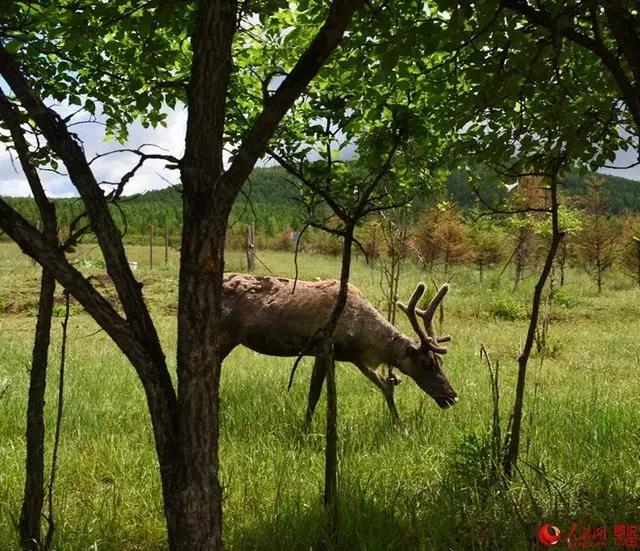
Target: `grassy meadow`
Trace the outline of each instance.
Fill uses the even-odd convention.
[[[406,437],[393,428],[381,393],[351,364],[338,366],[340,519],[338,549],[530,549],[539,523],[550,522],[564,529],[574,521],[581,525],[640,524],[640,289],[621,274],[609,273],[601,296],[583,271],[571,270],[549,313],[551,323],[545,360],[534,354],[530,364],[519,477],[511,487],[491,486],[487,476],[487,433],[491,421],[492,403],[487,367],[478,354],[482,342],[501,369],[501,414],[507,420],[515,386],[516,358],[526,330],[526,317],[535,276],[529,277],[514,291],[510,273],[488,272],[482,285],[470,267],[453,270],[443,329],[454,337],[445,361],[445,371],[462,401],[444,412],[406,376],[396,392],[398,408],[408,430]],[[111,341],[75,303],[70,321],[64,411],[55,499],[55,549],[165,549],[166,540],[156,459],[142,389],[132,368]],[[306,359],[299,368],[291,392],[286,390],[292,359],[261,356],[240,347],[225,361],[222,378],[221,477],[224,487],[225,541],[230,549],[307,549],[327,546],[321,497],[324,463],[324,395],[310,433],[302,434],[302,424],[312,360]],[[0,248],[0,395],[0,468],[0,549],[15,549],[23,481],[24,433],[28,376],[40,271],[13,244],[1,243]],[[129,257],[139,262],[138,274],[172,366],[175,362],[177,275],[177,253],[173,250],[166,268],[160,247],[156,250],[154,270],[149,271],[146,247],[130,247]],[[57,392],[61,316],[55,320],[47,392],[47,462],[50,454]],[[376,306],[383,304],[379,270],[355,259],[352,280]],[[301,254],[300,278],[336,278],[339,270],[338,258]],[[294,275],[293,254],[261,251],[260,260],[278,275]],[[401,280],[402,295],[407,300],[417,281],[441,280],[441,273],[427,274],[417,266],[407,265]],[[87,274],[102,274],[96,247],[84,246],[76,254]],[[244,271],[243,253],[230,251],[227,260],[228,271]],[[399,325],[409,334],[409,322],[401,315]],[[108,285],[100,277],[95,285]]]

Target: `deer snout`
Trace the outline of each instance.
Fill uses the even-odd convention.
[[[441,409],[446,409],[454,405],[459,402],[459,397],[455,394],[449,396],[443,396],[436,399],[437,404]]]

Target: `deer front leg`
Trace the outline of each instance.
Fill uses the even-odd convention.
[[[313,414],[319,400],[326,374],[326,369],[324,363],[320,357],[316,356],[315,359],[310,384],[307,408],[305,420],[305,429],[308,429],[311,425]]]
[[[385,378],[375,369],[369,368],[371,367],[356,364],[359,369],[380,389],[383,394],[395,425],[404,430],[404,428],[396,407],[394,397],[395,385],[390,381]]]

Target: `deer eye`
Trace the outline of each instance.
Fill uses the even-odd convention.
[[[436,371],[440,368],[440,363],[439,359],[436,355],[431,352],[429,352],[426,357],[426,364],[428,369]]]

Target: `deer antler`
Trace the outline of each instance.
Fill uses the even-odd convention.
[[[422,344],[428,347],[429,343],[429,337],[420,326],[420,325],[417,319],[415,310],[418,301],[424,293],[426,288],[425,284],[421,282],[417,286],[413,293],[407,306],[400,302],[397,302],[397,306],[406,314],[414,330],[417,334]]]
[[[399,309],[407,315],[413,328],[420,338],[421,343],[435,352],[439,354],[447,354],[447,347],[437,346],[443,342],[447,342],[451,341],[451,336],[446,336],[438,337],[433,324],[433,315],[449,290],[449,284],[442,285],[438,292],[432,300],[426,310],[415,309],[415,307],[418,301],[425,291],[425,283],[419,283],[411,298],[408,306],[400,302],[396,302]],[[420,326],[417,320],[417,316],[422,317],[426,332],[426,334]]]
[[[419,310],[415,313],[422,318],[428,335],[437,343],[447,342],[451,341],[451,336],[446,336],[438,337],[433,322],[433,317],[438,307],[449,290],[449,285],[445,283],[440,288],[428,306],[424,311]]]
[[[421,344],[436,353],[441,354],[446,354],[447,350],[445,347],[437,346],[440,342],[435,333],[432,322],[433,315],[437,307],[444,297],[448,290],[448,284],[443,285],[426,310],[416,310],[417,303],[425,291],[426,285],[421,282],[417,286],[407,306],[397,301],[397,305],[407,316],[414,330],[419,336]],[[417,319],[417,315],[423,318],[424,324],[427,331],[423,330]],[[444,337],[442,343],[446,340],[450,340],[450,337]],[[429,314],[429,318],[425,317]]]

